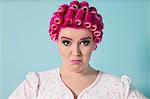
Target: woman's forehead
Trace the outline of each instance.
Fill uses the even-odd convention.
[[[59,36],[60,38],[63,37],[75,38],[79,38],[90,37],[92,38],[92,33],[88,30],[90,29],[77,28],[78,29],[74,28],[66,27],[67,28],[62,28],[60,31]]]

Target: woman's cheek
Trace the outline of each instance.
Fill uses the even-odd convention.
[[[86,48],[82,50],[83,54],[84,57],[89,59],[93,50],[91,49],[93,48]]]
[[[60,49],[62,56],[66,56],[67,54],[67,49],[63,48]]]

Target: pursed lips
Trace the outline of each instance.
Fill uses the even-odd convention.
[[[82,61],[78,59],[76,60],[71,60],[71,63],[74,64],[80,64]]]

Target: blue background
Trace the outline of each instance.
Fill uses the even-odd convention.
[[[56,11],[59,5],[63,3],[68,3],[72,0],[4,0],[0,2],[0,99],[6,99],[15,88],[25,79],[25,75],[30,71],[42,71],[47,70],[51,68],[59,66],[61,62],[60,57],[58,53],[57,46],[55,42],[50,41],[48,32],[49,24],[49,20],[51,16],[52,12]],[[91,6],[96,6],[99,12],[103,16],[104,26],[104,34],[102,42],[98,47],[98,48],[93,54],[90,63],[96,68],[104,71],[110,73],[120,76],[124,74],[128,75],[132,80],[132,84],[142,91],[146,96],[150,96],[150,77],[147,75],[150,75],[150,31],[149,27],[150,23],[150,1],[146,0],[96,0],[87,0]]]

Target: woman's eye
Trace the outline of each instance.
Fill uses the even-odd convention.
[[[83,41],[82,40],[81,45],[88,46],[90,42],[91,41]]]
[[[66,46],[72,45],[71,44],[71,42],[66,40],[62,41],[62,43]]]

